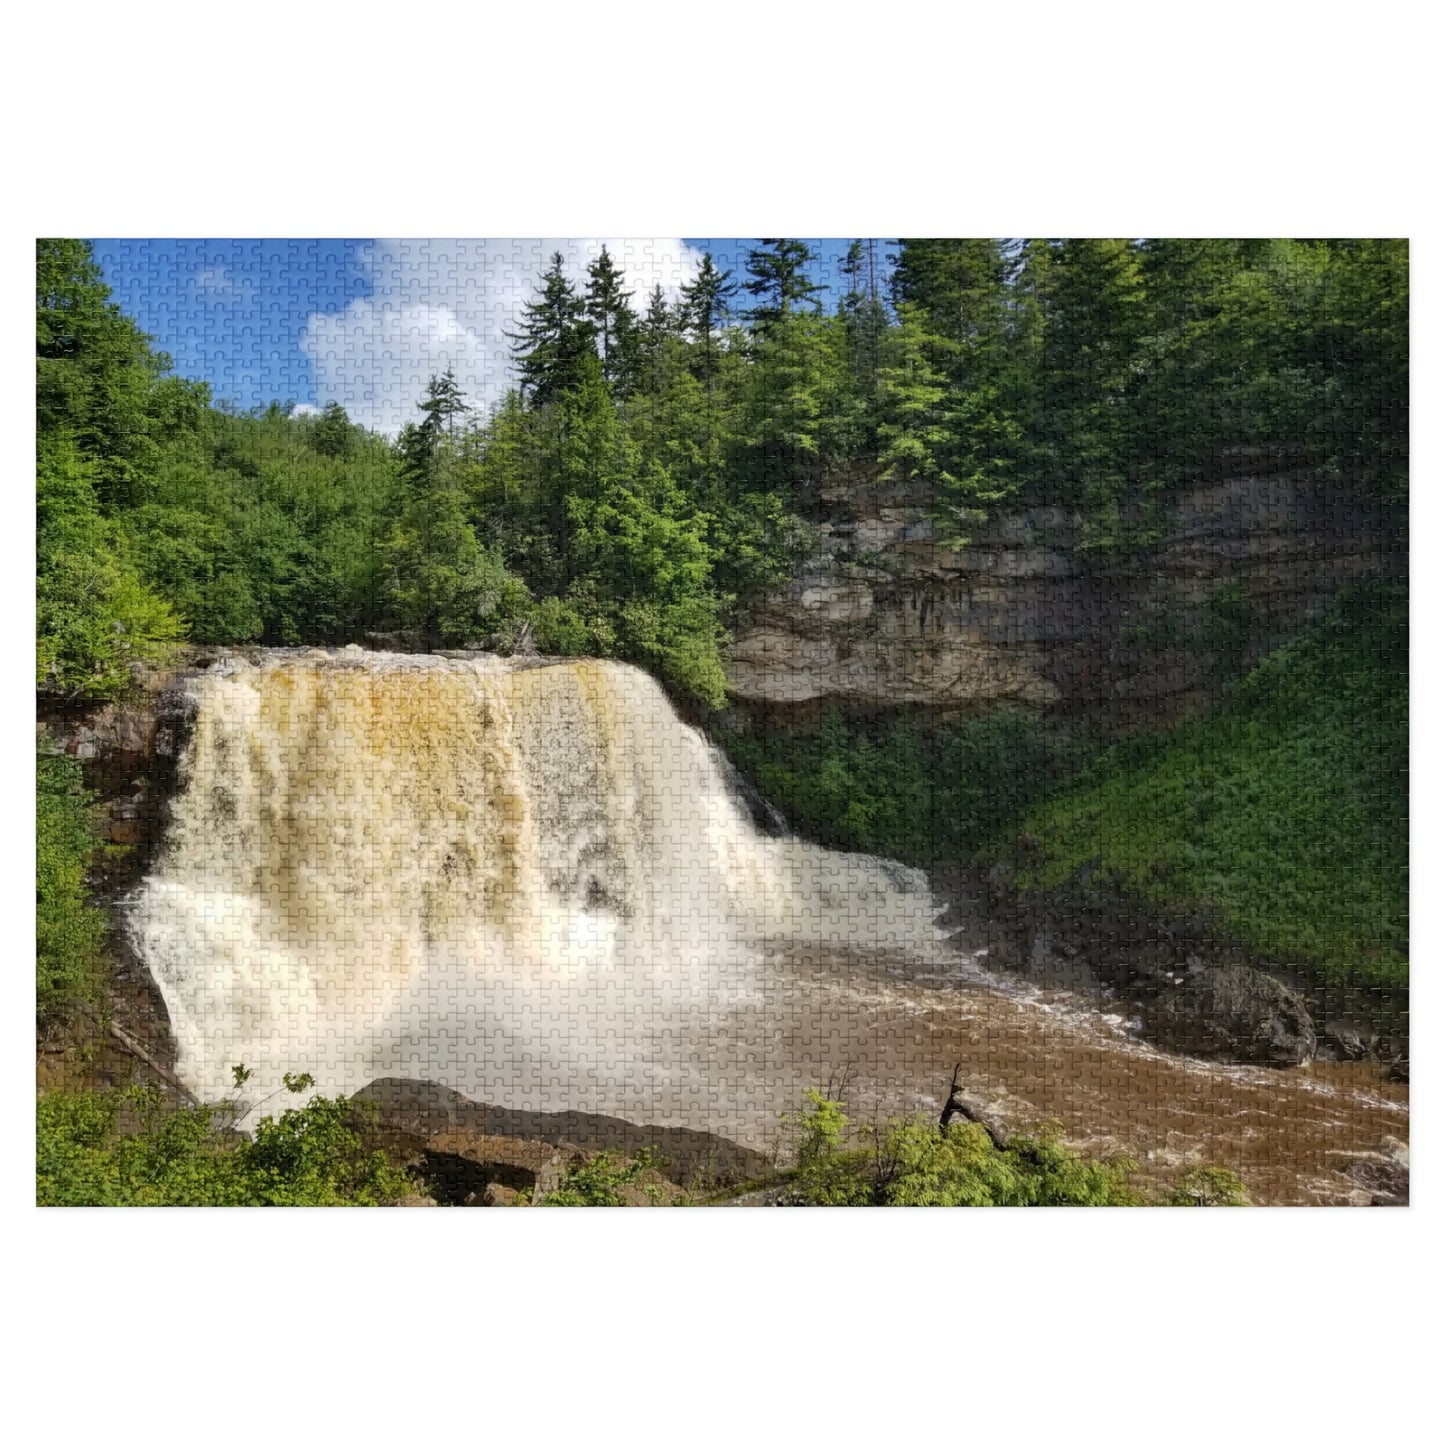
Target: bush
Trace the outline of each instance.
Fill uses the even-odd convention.
[[[1173,1206],[1194,1207],[1236,1207],[1249,1205],[1250,1201],[1240,1180],[1227,1168],[1197,1167],[1186,1172],[1166,1197],[1166,1203]]]
[[[37,1204],[62,1206],[379,1205],[413,1192],[407,1175],[364,1146],[357,1130],[356,1106],[346,1099],[316,1098],[273,1119],[261,1119],[251,1140],[226,1125],[227,1114],[203,1105],[167,1111],[158,1089],[140,1088],[123,1092],[57,1091],[42,1095],[37,1110]]]
[[[103,970],[101,947],[104,931],[103,915],[89,903],[85,877],[98,842],[92,831],[92,795],[83,789],[79,765],[73,759],[42,753],[36,763],[36,1012],[43,1021],[60,1016],[73,1002],[97,1002]]]
[[[736,765],[808,835],[831,846],[903,858],[915,862],[957,862],[974,853],[1017,821],[1071,765],[1065,748],[1037,717],[1019,709],[1007,709],[943,726],[931,726],[908,717],[856,717],[835,709],[826,713],[815,731],[806,733],[769,729],[754,737],[720,739]]]
[[[1051,1131],[1016,1136],[1005,1149],[998,1149],[982,1126],[955,1120],[945,1128],[922,1116],[890,1119],[882,1128],[863,1127],[850,1148],[842,1143],[849,1122],[842,1104],[810,1089],[807,1110],[784,1118],[794,1131],[797,1165],[785,1197],[788,1203],[831,1206],[1090,1206],[1139,1204],[1144,1200],[1126,1182],[1134,1167],[1130,1160],[1086,1161],[1071,1153]]]
[[[537,1201],[538,1205],[562,1207],[619,1207],[627,1204],[622,1192],[627,1186],[635,1184],[642,1174],[652,1166],[651,1156],[645,1151],[630,1159],[605,1152],[583,1162],[574,1162],[561,1185]]]

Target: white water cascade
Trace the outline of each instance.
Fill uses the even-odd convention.
[[[609,1112],[643,1122],[715,1127],[721,1093],[766,1075],[784,1021],[769,1020],[772,959],[785,953],[844,958],[858,950],[914,952],[934,945],[933,904],[922,874],[881,860],[760,835],[734,798],[702,735],[682,723],[648,675],[615,662],[577,661],[540,665],[345,651],[264,652],[256,663],[229,658],[193,679],[197,712],[164,849],[131,910],[135,944],[161,988],[179,1045],[178,1073],[204,1099],[229,1094],[233,1064],[253,1068],[252,1097],[278,1090],[283,1072],[311,1072],[324,1093],[350,1092],[383,1075],[427,1078],[500,1106]]]

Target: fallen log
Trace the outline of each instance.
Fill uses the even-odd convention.
[[[965,1098],[960,1089],[959,1078],[963,1064],[957,1063],[954,1069],[948,1097],[939,1120],[940,1131],[946,1132],[954,1117],[960,1117],[983,1128],[993,1144],[999,1151],[1008,1149],[1008,1141],[1000,1129]]]

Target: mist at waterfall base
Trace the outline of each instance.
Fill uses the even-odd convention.
[[[700,733],[682,723],[653,679],[631,666],[590,660],[529,665],[497,659],[388,655],[349,650],[332,653],[279,651],[224,661],[192,679],[196,716],[163,853],[130,911],[135,944],[162,990],[179,1046],[179,1075],[204,1100],[230,1096],[234,1064],[252,1069],[247,1098],[272,1095],[286,1072],[311,1072],[321,1093],[350,1092],[383,1075],[425,1078],[502,1107],[611,1113],[639,1122],[705,1128],[760,1143],[821,1069],[824,1055],[799,1045],[799,972],[864,955],[914,955],[938,948],[934,903],[922,874],[894,863],[761,834],[730,791],[723,768]],[[819,991],[833,1000],[802,1031],[825,1036],[842,1003],[834,986]]]

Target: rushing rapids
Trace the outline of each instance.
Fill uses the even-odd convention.
[[[601,1112],[643,1123],[700,1127],[764,1149],[777,1142],[779,1117],[812,1085],[844,1082],[856,1116],[939,1107],[954,1063],[963,1063],[972,1093],[1017,1127],[1055,1118],[1079,1147],[1126,1151],[1163,1178],[1198,1160],[1235,1167],[1261,1202],[1337,1202],[1352,1196],[1341,1166],[1408,1132],[1407,1090],[1358,1064],[1285,1071],[1205,1064],[1149,1048],[1117,1020],[1066,996],[1001,985],[940,935],[924,875],[893,863],[761,834],[730,790],[725,768],[646,674],[621,664],[395,656],[350,649],[230,656],[192,679],[195,721],[163,850],[129,910],[134,941],[162,991],[177,1041],[179,1074],[203,1098],[229,1096],[234,1064],[252,1068],[248,1099],[279,1092],[284,1072],[311,1072],[323,1092],[352,1091],[381,1076],[421,1077],[503,1107]]]
[[[762,961],[771,948],[812,944],[832,950],[929,947],[933,903],[921,874],[881,860],[760,835],[744,815],[703,737],[678,719],[655,681],[633,667],[589,660],[530,667],[502,661],[347,652],[264,653],[258,665],[231,658],[195,679],[197,716],[164,854],[133,907],[134,935],[170,1009],[183,1077],[204,1098],[228,1092],[236,1063],[254,1070],[252,1088],[269,1095],[287,1071],[310,1071],[324,1091],[352,1090],[380,1075],[415,1074],[510,1103],[667,1113],[695,1123],[705,1115],[709,1085],[687,1053],[693,1025],[732,1016],[763,997]]]

